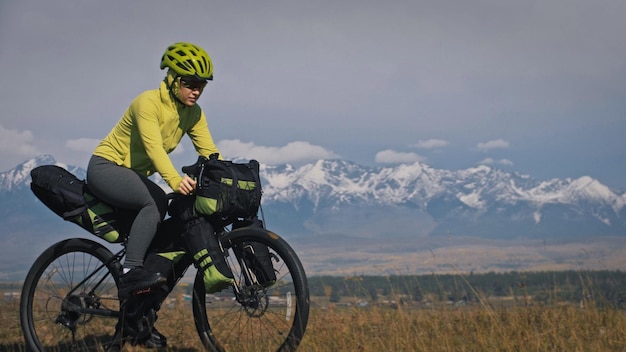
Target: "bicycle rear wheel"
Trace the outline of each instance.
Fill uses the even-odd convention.
[[[204,346],[211,351],[293,351],[298,347],[306,329],[309,313],[309,291],[305,273],[301,263],[292,248],[279,236],[267,230],[249,227],[233,230],[220,239],[227,254],[227,259],[235,278],[235,284],[229,289],[213,295],[206,295],[202,278],[198,275],[194,285],[193,310],[196,327]],[[232,250],[245,244],[249,245],[256,242],[265,245],[269,248],[277,280],[267,288],[257,282],[251,268]]]
[[[101,351],[104,345],[109,342],[114,334],[120,306],[117,294],[117,284],[119,263],[111,252],[102,245],[87,239],[74,238],[59,242],[51,246],[38,257],[27,275],[22,291],[20,306],[20,318],[26,344],[30,350],[37,351],[51,350],[56,351]]]

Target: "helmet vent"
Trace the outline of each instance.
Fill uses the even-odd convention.
[[[211,59],[207,53],[201,48],[190,43],[180,42],[169,46],[163,56],[161,62],[161,68],[170,67],[178,76],[195,76],[201,79],[211,80],[213,76],[213,69]]]

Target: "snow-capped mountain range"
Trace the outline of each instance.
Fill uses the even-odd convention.
[[[265,181],[265,200],[272,202],[290,202],[294,204],[303,199],[307,199],[313,202],[316,208],[324,201],[330,202],[338,209],[344,204],[393,205],[404,205],[411,204],[419,208],[426,208],[429,202],[441,196],[450,196],[469,208],[477,210],[484,210],[497,203],[506,204],[526,203],[534,205],[538,211],[547,204],[580,204],[580,202],[589,202],[612,208],[615,213],[619,213],[626,204],[626,194],[614,191],[588,176],[575,179],[556,179],[539,182],[527,175],[511,174],[485,166],[481,166],[459,171],[438,170],[421,163],[384,168],[368,168],[350,162],[337,160],[321,160],[296,169],[290,166],[271,167],[267,166],[263,169]],[[598,218],[609,225],[610,221],[604,218]]]
[[[266,204],[281,205],[282,211],[308,212],[306,221],[316,229],[334,230],[323,225],[325,221],[352,214],[357,208],[368,214],[373,209],[381,210],[379,214],[371,214],[375,218],[397,218],[388,232],[413,232],[432,235],[449,234],[504,238],[515,236],[531,237],[546,236],[626,235],[626,193],[612,190],[590,177],[538,181],[527,175],[513,174],[485,166],[456,171],[435,169],[421,163],[380,168],[370,168],[339,160],[323,160],[297,168],[289,166],[263,167],[265,197]],[[372,225],[372,218],[361,219]]]
[[[467,235],[483,237],[510,237],[618,235],[626,235],[626,193],[616,191],[587,176],[576,179],[557,179],[538,181],[527,175],[506,172],[485,165],[458,171],[436,169],[419,162],[391,167],[372,168],[341,160],[322,160],[298,167],[287,165],[274,166],[262,165],[261,172],[264,193],[263,206],[268,220],[289,233],[341,233],[366,230],[374,236],[373,229],[388,233],[430,235]],[[4,197],[34,197],[19,190],[29,190],[30,170],[38,165],[56,164],[66,168],[80,178],[85,178],[85,169],[58,163],[51,155],[43,155],[27,161],[0,175],[0,193]]]
[[[372,168],[341,160],[321,160],[304,166],[281,165],[277,166],[261,165],[263,189],[263,212],[267,227],[281,235],[294,245],[306,266],[314,273],[339,274],[414,267],[413,272],[436,272],[454,267],[469,270],[569,269],[580,264],[580,248],[604,267],[623,267],[622,239],[626,233],[626,193],[609,188],[592,178],[537,180],[531,177],[484,166],[455,171],[436,169],[422,163]],[[57,164],[84,180],[85,169],[58,163],[52,156],[44,155],[27,161],[0,175],[0,279],[20,280],[39,253],[56,241],[75,236],[96,238],[74,224],[62,220],[37,200],[30,190],[30,171],[38,165]]]

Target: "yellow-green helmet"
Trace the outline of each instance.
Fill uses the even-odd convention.
[[[185,42],[179,42],[169,46],[162,57],[160,66],[161,70],[167,67],[173,70],[177,75],[185,77],[193,77],[202,80],[213,80],[213,65],[211,59],[205,50],[193,44]]]

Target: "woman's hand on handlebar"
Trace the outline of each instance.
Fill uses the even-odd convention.
[[[184,195],[188,195],[192,193],[195,189],[197,184],[196,181],[187,175],[184,175],[182,180],[180,183],[177,191],[182,194]]]

